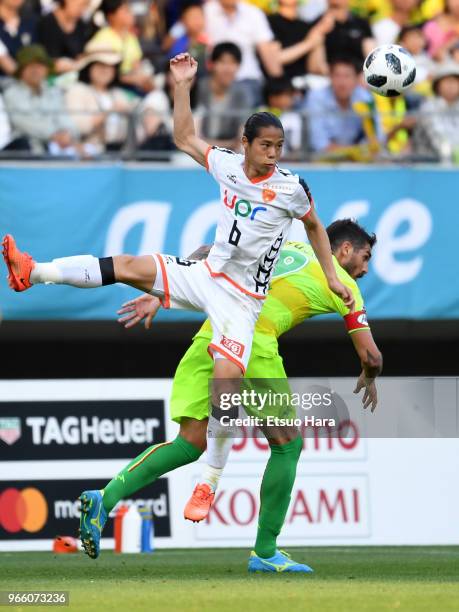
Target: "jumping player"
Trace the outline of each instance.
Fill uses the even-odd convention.
[[[377,240],[351,219],[337,220],[327,228],[334,256],[334,264],[339,278],[353,293],[356,303],[356,311],[352,313],[328,287],[322,270],[310,246],[303,243],[287,242],[282,251],[271,282],[269,293],[255,327],[252,352],[248,365],[246,376],[252,378],[282,379],[287,377],[278,352],[278,337],[304,320],[318,315],[336,312],[342,316],[362,365],[362,372],[357,382],[355,393],[364,389],[363,406],[375,410],[377,402],[375,379],[382,369],[382,357],[373,339],[367,320],[362,297],[355,280],[367,274],[372,248]],[[261,503],[256,544],[249,560],[249,571],[304,571],[306,566],[294,562],[276,549],[276,540],[285,518],[295,477],[301,445],[296,439],[286,444],[270,444],[271,455],[266,468],[261,488]],[[207,420],[209,416],[208,381],[212,374],[212,362],[207,353],[207,346],[213,332],[207,320],[194,338],[192,344],[181,361],[175,374],[170,405],[170,417],[182,426],[185,421],[195,433],[194,444],[203,447]],[[216,489],[233,442],[232,437],[207,437],[207,462],[202,477],[184,511],[185,518],[196,522],[206,518],[214,498]],[[104,489],[104,502],[110,509],[121,499],[151,481],[151,473],[157,470],[155,456],[151,458],[143,473],[135,474],[135,470],[123,470],[123,480],[115,479]],[[160,305],[158,300],[150,296],[142,296],[125,304],[119,312],[121,323],[129,329],[144,319],[147,330]],[[205,258],[210,248],[201,248],[189,258]]]
[[[256,113],[247,119],[242,140],[244,156],[210,146],[196,136],[190,106],[190,89],[197,70],[197,62],[187,54],[180,54],[171,60],[171,71],[175,80],[174,101],[174,138],[178,147],[208,169],[220,185],[221,205],[214,244],[206,261],[196,262],[159,254],[135,257],[130,255],[100,258],[88,255],[61,258],[45,263],[37,263],[28,255],[19,251],[12,236],[6,236],[3,241],[3,255],[9,271],[8,280],[12,290],[23,291],[35,284],[66,284],[81,288],[92,288],[120,282],[160,297],[164,307],[206,311],[214,331],[208,349],[214,359],[212,403],[218,406],[222,387],[226,388],[245,372],[250,355],[254,327],[268,290],[270,278],[293,219],[301,219],[304,223],[308,237],[324,273],[329,287],[352,311],[355,305],[352,293],[338,278],[333,264],[328,237],[315,211],[307,185],[299,177],[277,167],[283,144],[283,129],[279,119],[268,113]],[[83,499],[82,541],[87,553],[94,558],[99,555],[99,534],[91,529],[90,522],[101,516],[102,498],[99,492],[84,492]],[[175,468],[196,458],[197,449],[188,440],[193,437],[184,423],[179,436],[164,449],[155,449],[155,454],[177,450]]]

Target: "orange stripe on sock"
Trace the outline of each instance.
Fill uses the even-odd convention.
[[[160,448],[164,446],[172,444],[172,442],[164,442],[166,443],[162,443],[155,446],[147,453],[137,462],[130,467],[129,467],[127,471],[130,472],[132,471],[139,466],[150,456]]]

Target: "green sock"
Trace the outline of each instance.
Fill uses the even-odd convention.
[[[270,558],[275,554],[277,538],[283,525],[290,501],[291,493],[296,475],[296,470],[302,447],[302,438],[299,437],[283,445],[271,445],[271,454],[265,470],[261,486],[260,495],[261,502],[257,535],[255,546],[255,553],[262,558]]]
[[[192,444],[179,435],[174,441],[151,446],[133,460],[114,478],[108,483],[103,492],[103,505],[106,511],[110,512],[119,500],[128,497],[157,479],[162,475],[179,467],[197,460],[203,451]]]

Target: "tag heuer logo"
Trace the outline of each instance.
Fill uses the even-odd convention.
[[[6,444],[11,445],[15,443],[21,436],[21,423],[20,418],[16,417],[5,417],[0,419],[0,440],[3,440]]]

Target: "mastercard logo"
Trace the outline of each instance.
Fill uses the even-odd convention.
[[[48,514],[48,506],[45,498],[41,492],[35,488],[29,487],[22,490],[23,491],[13,488],[6,488],[0,495],[0,527],[11,533],[16,533],[22,530],[27,532],[34,533],[42,529],[47,520]]]

